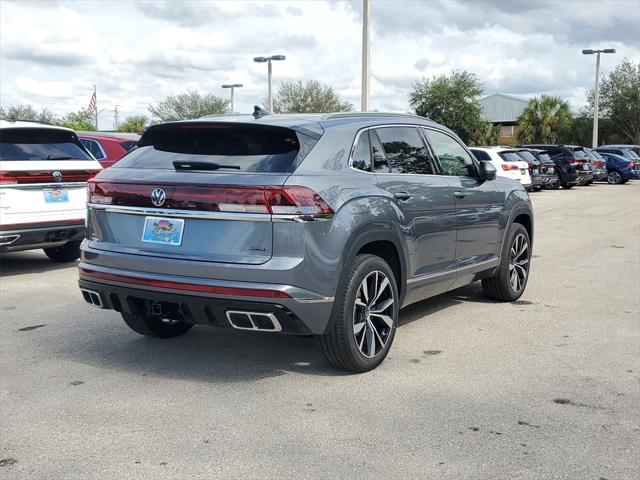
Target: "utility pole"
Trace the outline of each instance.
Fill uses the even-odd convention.
[[[598,131],[599,109],[599,87],[600,65],[600,53],[612,54],[617,51],[614,49],[602,49],[600,50],[586,49],[581,52],[586,55],[596,54],[596,73],[595,77],[594,100],[594,117],[593,122],[592,145],[594,149],[598,147]]]
[[[97,95],[97,89],[95,83],[94,86],[94,91],[95,105],[94,109],[95,115],[95,125],[96,131],[99,130],[98,125],[98,114]]]
[[[363,19],[362,42],[362,74],[361,111],[368,111],[369,107],[369,100],[370,86],[369,82],[370,76],[370,59],[369,36],[369,0],[363,0]]]
[[[116,131],[118,130],[119,122],[119,116],[118,107],[121,105],[116,104],[114,107],[114,130]]]
[[[267,57],[254,57],[254,62],[261,63],[268,63],[268,104],[269,114],[273,113],[273,108],[272,85],[272,61],[279,61],[287,59],[284,55],[274,55]]]

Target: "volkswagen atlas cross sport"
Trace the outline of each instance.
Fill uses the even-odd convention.
[[[11,122],[1,120],[0,125],[0,252],[9,252],[33,249],[44,249],[45,254],[55,261],[65,262],[76,260],[80,255],[80,244],[85,235],[86,197],[86,181],[101,169],[100,164],[84,149],[75,133],[69,129],[31,122]]]
[[[490,162],[478,162],[463,143],[447,128],[417,116],[374,113],[346,113],[342,114],[213,117],[151,126],[142,136],[136,149],[88,183],[88,236],[83,243],[79,285],[85,300],[95,306],[120,312],[126,324],[139,334],[164,338],[177,337],[199,324],[247,330],[316,336],[328,362],[339,368],[363,373],[381,363],[392,345],[401,307],[481,279],[487,297],[512,302],[521,296],[527,284],[532,249],[533,216],[528,194],[517,181],[498,176]]]

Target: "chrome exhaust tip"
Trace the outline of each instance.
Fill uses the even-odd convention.
[[[86,302],[98,308],[105,309],[100,293],[90,290],[81,288],[82,295]]]
[[[21,236],[17,234],[15,235],[8,235],[0,236],[0,246],[9,245],[17,241],[20,237]]]
[[[225,313],[227,319],[232,327],[236,329],[243,330],[261,331],[270,332],[278,332],[282,331],[281,325],[274,314],[270,313],[230,310]]]

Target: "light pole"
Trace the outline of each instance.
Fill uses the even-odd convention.
[[[607,54],[611,53],[612,54],[617,51],[614,49],[603,49],[601,50],[585,49],[581,52],[586,55],[596,54],[596,73],[595,78],[594,101],[594,116],[593,123],[592,146],[594,149],[598,147],[598,126],[599,104],[599,86],[600,64],[600,54],[603,53]]]
[[[261,63],[268,63],[268,105],[269,113],[273,113],[272,83],[272,60],[275,61],[285,60],[287,58],[283,55],[274,55],[267,57],[254,57],[254,62]]]
[[[230,88],[230,109],[232,115],[234,112],[234,89],[243,87],[243,85],[241,84],[223,84],[221,87],[224,89]]]
[[[370,66],[369,55],[370,51],[369,46],[369,0],[363,0],[363,20],[362,43],[362,74],[361,111],[368,111],[369,105],[369,94],[370,90],[369,88]]]

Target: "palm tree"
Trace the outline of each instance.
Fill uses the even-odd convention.
[[[572,119],[568,103],[559,97],[543,95],[539,99],[535,98],[531,99],[517,120],[519,125],[518,136],[519,141],[526,143],[557,143],[559,138],[563,136],[571,127]]]

